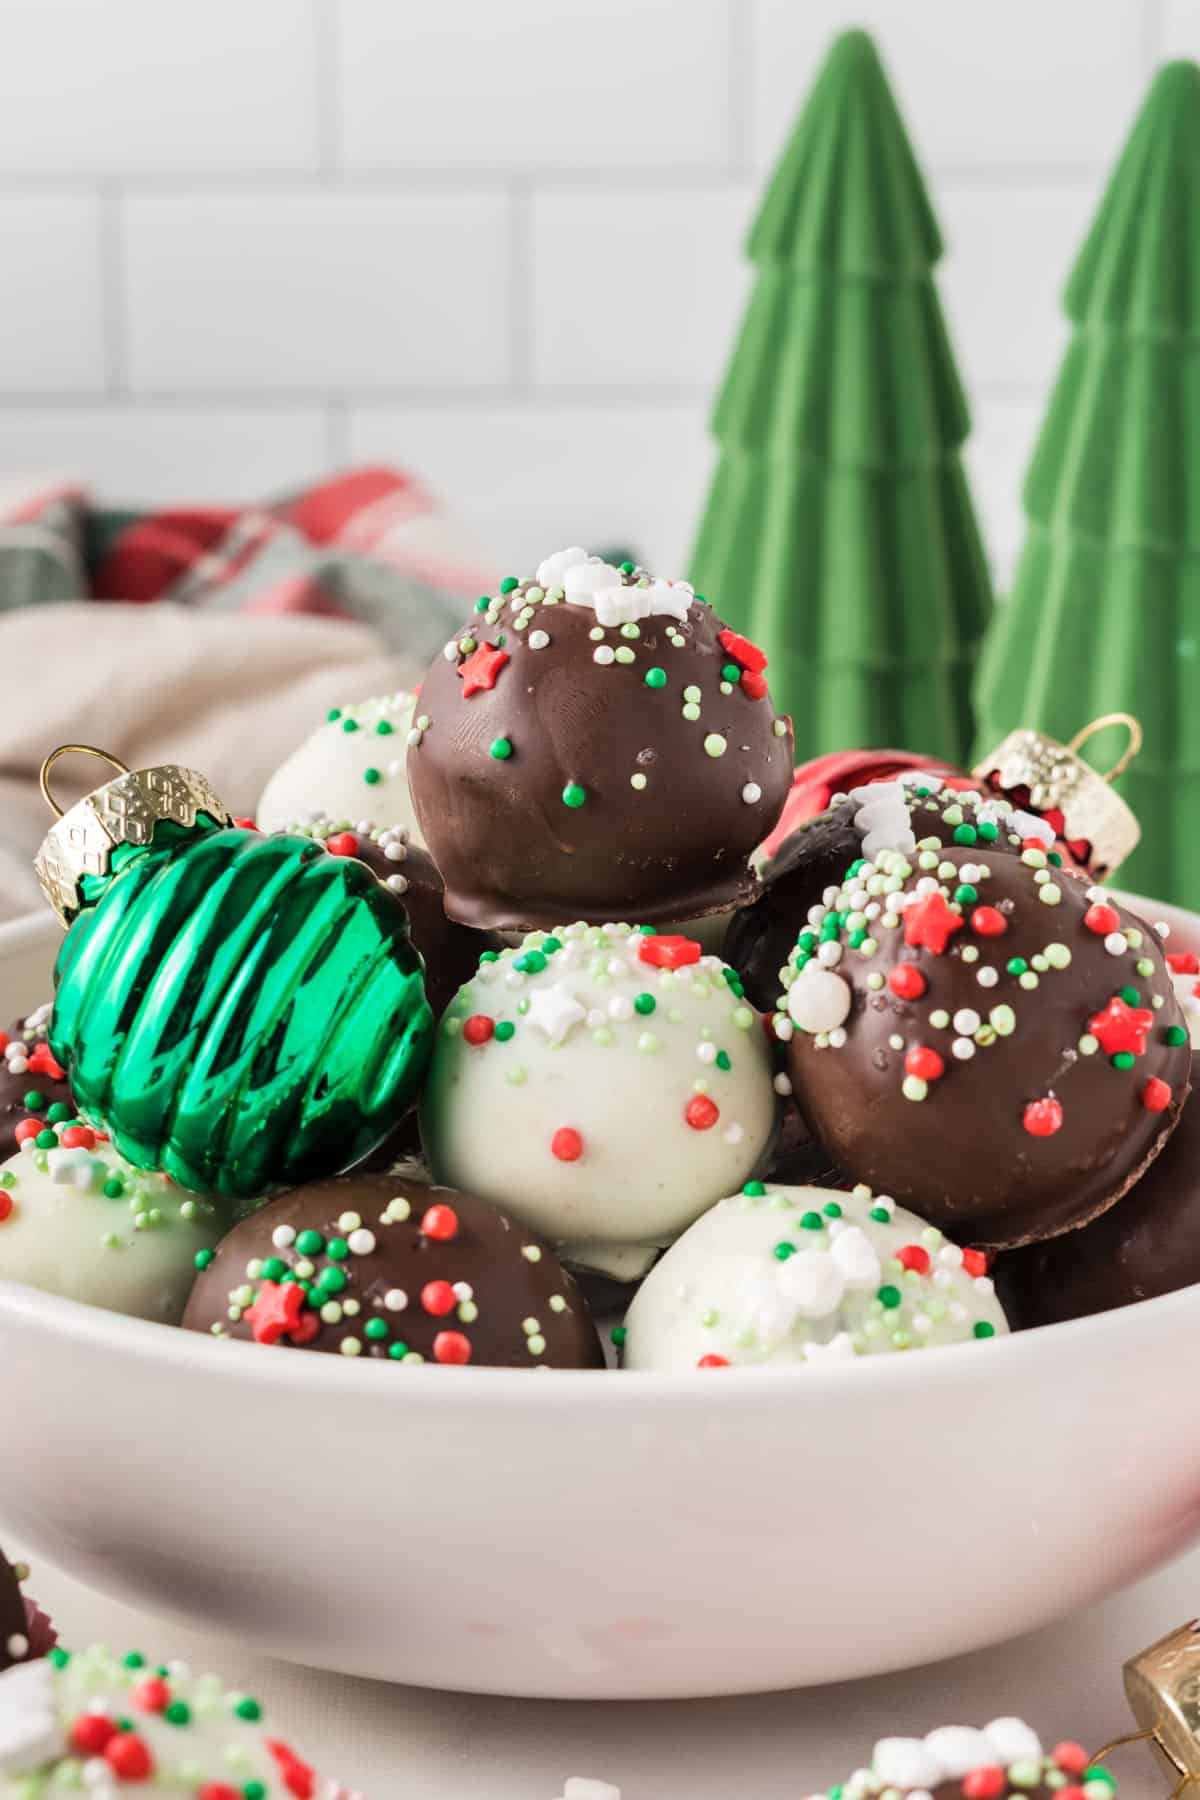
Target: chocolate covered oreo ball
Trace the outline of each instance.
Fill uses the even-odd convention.
[[[360,1174],[307,1185],[273,1200],[226,1236],[197,1279],[182,1322],[186,1328],[220,1337],[385,1361],[404,1366],[428,1362],[493,1366],[586,1368],[603,1366],[596,1330],[571,1279],[545,1243],[475,1196],[428,1183],[398,1170],[386,1174]]]
[[[446,883],[446,910],[467,924],[513,929],[551,926],[564,919],[660,923],[717,912],[751,896],[756,886],[747,858],[773,824],[790,789],[792,744],[790,721],[777,715],[768,694],[763,653],[725,625],[687,583],[655,579],[628,562],[616,568],[573,548],[546,559],[531,580],[506,579],[497,597],[485,597],[424,678],[408,759],[408,778],[421,829]]]
[[[1046,1751],[1036,1733],[1019,1718],[1001,1717],[980,1729],[961,1726],[942,1726],[921,1737],[887,1737],[876,1743],[870,1766],[854,1771],[848,1779],[811,1800],[872,1800],[886,1792],[897,1800],[999,1800],[1002,1795],[1021,1794],[1031,1800],[1051,1800],[1058,1794],[1078,1799],[1102,1790],[1112,1800],[1117,1784],[1106,1769],[1091,1769],[1089,1756],[1081,1744],[1065,1740]]]
[[[368,820],[382,827],[399,826],[416,835],[416,822],[409,793],[405,764],[409,734],[413,726],[416,697],[408,691],[400,692],[334,708],[271,777],[259,801],[255,820],[263,831],[293,831],[322,816],[340,822],[346,829]]]
[[[71,1091],[63,1070],[50,1051],[46,1033],[52,1005],[47,1002],[25,1018],[15,1020],[7,1032],[0,1031],[0,1159],[10,1156],[19,1148],[15,1127],[32,1117],[51,1124],[75,1117]]]
[[[422,1136],[436,1178],[490,1198],[587,1262],[579,1246],[667,1244],[708,1206],[756,1173],[772,1144],[776,1106],[768,1043],[734,973],[688,938],[618,925],[593,927],[579,923],[528,936],[520,947],[487,956],[443,1017],[421,1106]]]
[[[885,848],[913,855],[947,846],[977,847],[991,854],[1018,854],[1030,842],[1042,845],[1056,864],[1053,828],[1035,814],[1016,811],[1008,801],[948,786],[938,775],[918,770],[852,789],[788,836],[762,868],[763,892],[753,903],[734,914],[723,952],[740,974],[751,1001],[765,1011],[777,1003],[781,971],[813,908],[824,904],[827,889],[840,887],[852,863]]]
[[[18,1573],[0,1550],[0,1672],[29,1658],[31,1648],[26,1605],[19,1583]]]
[[[983,1254],[958,1248],[920,1218],[862,1186],[851,1191],[750,1182],[739,1195],[721,1201],[692,1225],[649,1274],[634,1299],[625,1320],[624,1367],[631,1369],[676,1370],[823,1363],[986,1339],[1008,1330]]]
[[[890,1194],[963,1242],[1001,1248],[1053,1236],[1098,1216],[1132,1186],[1167,1141],[1189,1091],[1191,1050],[1158,932],[1097,888],[1052,867],[1040,847],[1009,856],[971,847],[905,854],[885,849],[852,865],[844,886],[811,915],[785,970],[785,1004],[775,1016],[776,1033],[789,1041],[789,1067],[797,1103],[834,1162],[850,1175]]]
[[[351,830],[321,814],[298,829],[300,833],[323,841],[332,855],[353,857],[366,863],[380,880],[402,899],[409,917],[410,935],[423,960],[426,996],[437,1019],[462,984],[473,975],[483,951],[502,948],[502,941],[496,933],[476,930],[448,918],[444,906],[444,884],[428,852],[411,842],[403,827],[378,828],[364,822]]]

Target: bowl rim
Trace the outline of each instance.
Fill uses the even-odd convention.
[[[936,1353],[870,1357],[849,1363],[783,1364],[710,1372],[716,1380],[699,1380],[696,1370],[622,1370],[616,1382],[611,1369],[572,1370],[466,1366],[449,1371],[435,1365],[407,1366],[397,1389],[400,1404],[421,1409],[522,1403],[561,1409],[565,1382],[574,1396],[587,1391],[589,1406],[675,1403],[723,1409],[778,1396],[791,1407],[802,1403],[800,1396],[837,1394],[843,1402],[856,1385],[865,1396],[906,1392],[913,1387],[971,1385],[984,1370],[995,1380],[1001,1368],[1015,1375],[1030,1359],[1043,1357],[1048,1333],[1065,1352],[1109,1334],[1120,1339],[1173,1331],[1175,1317],[1200,1306],[1199,1282],[1164,1295],[1077,1319],[998,1335],[985,1341],[933,1347]],[[261,1354],[266,1347],[229,1338],[218,1343],[208,1335],[125,1315],[0,1278],[0,1333],[27,1325],[97,1349],[165,1363],[182,1373],[217,1374],[220,1379],[320,1394],[325,1387],[377,1399],[381,1367],[399,1373],[376,1359]],[[33,913],[0,925],[0,956],[61,935],[53,915]],[[1105,889],[1149,923],[1159,919],[1191,926],[1200,941],[1200,913],[1111,886]]]

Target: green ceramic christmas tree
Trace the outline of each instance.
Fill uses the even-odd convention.
[[[1141,719],[1146,747],[1117,787],[1142,821],[1142,844],[1121,870],[1122,883],[1163,898],[1197,904],[1200,896],[1200,837],[1193,826],[1200,797],[1200,630],[1200,68],[1180,61],[1159,71],[1107,189],[1066,288],[1065,308],[1075,328],[1027,475],[1024,496],[1029,529],[1010,602],[999,611],[980,667],[979,749],[986,752],[1010,727],[1033,726],[1064,740],[1091,716],[1124,709]],[[1093,740],[1088,755],[1101,769],[1115,761],[1125,735],[1116,731]]]
[[[931,273],[943,246],[920,173],[873,44],[858,30],[836,39],[760,208],[747,248],[759,274],[712,420],[721,455],[691,564],[695,584],[768,653],[772,695],[794,718],[798,759],[837,748],[896,744],[960,761],[971,743],[970,684],[977,648],[992,607],[989,579],[959,454],[970,423]]]

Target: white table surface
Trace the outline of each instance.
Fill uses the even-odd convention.
[[[269,1717],[326,1771],[363,1789],[370,1800],[556,1800],[568,1775],[599,1776],[621,1787],[623,1800],[794,1800],[841,1778],[866,1757],[876,1736],[915,1733],[945,1722],[980,1723],[1007,1713],[1026,1717],[1048,1742],[1071,1736],[1092,1747],[1127,1728],[1120,1662],[1200,1610],[1199,1551],[1143,1583],[1057,1626],[998,1648],[875,1681],[740,1699],[661,1703],[546,1703],[427,1692],[335,1677],[257,1657],[236,1642],[189,1632],[93,1594],[46,1565],[36,1566],[28,1589],[51,1611],[67,1645],[103,1639],[122,1649],[187,1659],[197,1672],[208,1668],[265,1701]],[[1135,1745],[1118,1756],[1122,1800],[1151,1800],[1167,1790],[1144,1748]],[[970,1605],[970,1570],[949,1573]],[[22,1547],[7,1534],[6,1549],[18,1558]],[[1086,1504],[1086,1474],[1081,1472],[1081,1504]]]

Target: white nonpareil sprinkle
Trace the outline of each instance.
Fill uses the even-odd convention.
[[[347,1240],[348,1246],[351,1252],[356,1255],[368,1255],[376,1248],[376,1239],[373,1233],[367,1228],[359,1228],[352,1231]]]
[[[280,1225],[272,1232],[272,1243],[276,1249],[288,1249],[295,1241],[297,1234],[295,1228],[289,1225]]]

